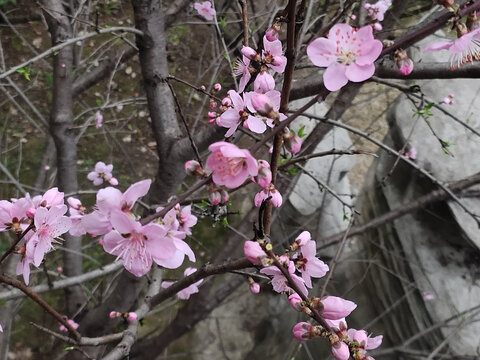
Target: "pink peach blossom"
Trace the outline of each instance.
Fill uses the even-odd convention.
[[[325,87],[331,91],[336,91],[346,85],[349,80],[355,82],[361,82],[373,76],[375,69],[374,62],[379,56],[382,50],[382,42],[374,39],[371,26],[364,26],[357,31],[347,24],[336,24],[330,30],[327,38],[316,38],[307,48],[307,52],[308,56],[314,65],[327,68],[323,75],[324,83]]]
[[[285,69],[287,61],[286,57],[283,54],[282,45],[281,41],[277,39],[272,41],[267,40],[269,39],[265,35],[263,39],[264,49],[262,52],[262,59],[266,62],[267,66],[276,72],[283,73]]]
[[[217,142],[209,146],[209,150],[212,152],[207,159],[207,166],[213,170],[213,182],[218,185],[222,185],[232,189],[239,186],[250,176],[256,176],[258,173],[258,163],[248,150],[240,149],[236,145],[226,142]]]
[[[457,26],[457,39],[453,40],[437,42],[431,44],[424,49],[424,52],[444,50],[449,50],[450,54],[450,61],[452,69],[457,68],[467,63],[480,60],[480,27],[468,32],[464,24]]]
[[[32,237],[27,243],[27,253],[30,246],[30,252],[33,248],[33,264],[38,267],[41,263],[45,254],[52,249],[52,243],[55,238],[63,234],[69,230],[71,226],[71,221],[68,217],[63,216],[67,211],[67,206],[63,205],[53,206],[49,209],[43,207],[37,208],[34,219],[35,228],[35,232]]]
[[[111,164],[107,165],[102,161],[96,163],[94,171],[90,172],[87,176],[88,179],[93,182],[94,185],[97,186],[102,184],[104,180],[108,182],[113,186],[118,185],[118,180],[112,176],[113,165]]]
[[[199,288],[198,287],[203,281],[203,279],[202,279],[198,281],[181,290],[177,293],[177,297],[182,300],[188,300],[190,297],[192,295],[199,292]],[[186,268],[184,272],[184,276],[186,277],[196,272],[198,270],[197,269],[189,267],[187,268]],[[161,285],[163,288],[167,288],[174,284],[176,282],[168,281],[163,281]]]
[[[133,220],[128,214],[120,211],[114,211],[111,215],[111,222],[115,230],[113,230],[104,236],[103,247],[106,252],[115,255],[123,260],[123,264],[127,271],[138,277],[145,275],[150,269],[152,265],[152,260],[161,266],[163,261],[172,257],[176,251],[176,247],[167,237],[167,232],[163,226],[153,223],[142,225],[138,222]]]
[[[280,269],[275,266],[270,266],[260,270],[260,272],[266,275],[272,276],[272,285],[275,292],[282,293],[292,290],[291,289],[286,278],[283,274]],[[295,274],[295,266],[293,262],[288,260],[288,264],[287,268],[293,281],[303,295],[307,296],[308,292],[307,288],[305,286],[304,280]]]
[[[247,85],[251,78],[250,65],[251,60],[247,57],[243,56],[242,60],[238,59],[237,60],[235,65],[234,74],[236,76],[241,76],[239,83],[238,93],[242,93],[245,89],[246,85]]]
[[[320,278],[324,276],[328,272],[329,268],[325,263],[316,257],[316,242],[312,240],[306,242],[301,248],[301,252],[297,259],[296,265],[299,270],[302,274],[302,277],[305,282],[306,286],[310,288],[312,287],[311,277]]]
[[[364,330],[348,329],[348,337],[350,341],[357,341],[360,347],[364,348],[366,350],[372,350],[378,348],[381,344],[383,340],[383,336],[381,335],[372,338],[372,337],[368,336],[367,332]]]
[[[210,1],[205,1],[202,3],[196,2],[194,3],[194,7],[197,11],[199,15],[203,17],[207,20],[209,21],[213,20],[213,19],[216,14],[216,12],[214,8],[212,8],[212,5]]]

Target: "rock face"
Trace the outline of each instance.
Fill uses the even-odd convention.
[[[381,310],[397,304],[387,317],[390,324],[387,336],[399,346],[420,331],[427,333],[416,341],[408,344],[408,348],[424,351],[426,356],[446,339],[447,345],[442,348],[441,353],[478,356],[480,345],[478,314],[480,298],[480,232],[475,220],[453,201],[448,201],[403,217],[364,236],[364,240],[370,253],[385,269],[373,268],[370,277],[371,291],[376,293],[375,302]],[[480,158],[477,154],[480,147],[480,137],[437,109],[431,109],[433,115],[426,119],[413,115],[418,110],[403,95],[389,113],[388,120],[391,131],[385,142],[399,151],[405,144],[417,150],[416,163],[444,183],[463,179],[480,171]],[[407,203],[436,188],[431,181],[407,164],[402,162],[395,166],[396,157],[380,151],[381,158],[372,167],[362,200],[363,221],[367,221],[378,215]],[[476,130],[480,132],[480,121],[477,115],[480,111],[480,103],[475,101],[480,91],[480,83],[475,80],[438,80],[417,82],[426,96],[438,103],[451,92],[455,94],[455,105],[440,105]],[[474,213],[480,214],[480,199],[473,197],[460,200]],[[423,55],[423,61],[446,61],[443,52]],[[426,332],[429,328],[446,320],[451,320],[446,327]],[[454,144],[446,149],[452,154],[445,154],[438,139]],[[387,180],[382,180],[395,168]]]

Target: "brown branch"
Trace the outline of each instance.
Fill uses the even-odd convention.
[[[247,8],[247,4],[246,0],[238,0],[241,4],[242,10],[242,14],[243,34],[243,45],[247,47],[248,47],[249,40],[248,42],[249,35],[248,20]]]
[[[66,327],[71,334],[78,340],[80,340],[81,336],[79,332],[72,327],[67,321],[67,317],[60,314],[52,307],[24,284],[20,281],[6,276],[0,273],[0,282],[10,285],[20,290],[46,310],[50,314],[61,324]]]
[[[332,155],[359,155],[357,154],[366,155],[370,155],[375,157],[379,156],[368,151],[362,150],[341,150],[333,149],[327,151],[305,155],[293,158],[285,163],[280,164],[278,168],[281,169],[287,168],[288,166],[314,158]]]
[[[194,273],[173,284],[149,300],[149,305],[153,307],[161,303],[170,297],[194,283],[209,276],[227,273],[236,270],[244,269],[253,266],[247,258],[242,258],[218,265],[205,265]]]
[[[422,196],[411,202],[400,206],[364,224],[357,225],[351,228],[350,232],[348,233],[347,238],[358,235],[392,221],[404,215],[425,207],[430,204],[448,199],[449,195],[442,190],[439,189]],[[451,191],[457,193],[476,184],[480,183],[480,173],[477,174],[462,180],[452,183],[448,186]],[[338,243],[342,239],[346,232],[342,232],[319,241],[323,244],[318,247],[318,249],[322,249]]]
[[[33,222],[19,235],[17,235],[17,239],[16,240],[5,253],[4,253],[0,259],[0,264],[4,261],[6,257],[10,255],[14,250],[17,245],[24,237],[27,233],[35,227],[34,223]]]

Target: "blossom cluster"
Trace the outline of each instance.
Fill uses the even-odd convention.
[[[328,272],[329,268],[324,262],[316,257],[316,244],[308,231],[303,231],[296,239],[285,254],[276,258],[285,271],[272,264],[273,260],[267,253],[272,246],[263,240],[255,241],[245,241],[244,246],[244,254],[252,264],[263,267],[260,272],[271,277],[271,281],[274,291],[287,294],[290,304],[296,311],[303,312],[310,316],[314,316],[312,311],[317,311],[329,329],[304,322],[297,323],[292,330],[295,338],[302,342],[317,336],[328,337],[331,343],[333,356],[339,360],[348,360],[351,354],[349,344],[352,350],[352,355],[357,359],[367,359],[366,351],[381,346],[382,336],[372,338],[368,337],[365,330],[347,329],[346,318],[358,306],[351,301],[334,296],[326,296],[322,298],[308,298],[308,289],[313,287],[312,278],[321,278]],[[284,272],[288,272],[290,279],[285,276]],[[295,292],[292,285],[299,293]]]
[[[184,239],[191,234],[191,229],[198,220],[191,212],[191,206],[181,208],[178,204],[163,216],[148,224],[143,224],[132,210],[137,200],[148,192],[152,180],[143,180],[132,185],[123,193],[116,188],[108,187],[98,191],[94,210],[89,214],[79,199],[70,196],[67,200],[70,210],[70,216],[67,216],[67,207],[64,202],[64,193],[55,188],[32,198],[27,194],[24,198],[0,201],[0,231],[13,231],[19,238],[23,238],[23,244],[16,247],[14,251],[22,256],[16,268],[17,274],[23,274],[24,280],[28,286],[30,274],[30,265],[40,266],[45,254],[52,250],[59,237],[67,232],[74,236],[78,236],[88,233],[93,236],[104,235],[102,244],[105,251],[120,258],[128,271],[139,277],[145,275],[150,269],[153,262],[161,266],[172,269],[180,267],[186,255],[191,261],[195,261],[195,255]]]

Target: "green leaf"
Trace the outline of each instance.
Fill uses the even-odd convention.
[[[25,66],[25,67],[17,69],[16,72],[22,75],[23,75],[26,80],[30,81],[30,75],[32,71],[33,70],[29,67],[31,66]]]
[[[227,26],[227,22],[225,17],[221,17],[219,18],[220,22],[219,25],[223,28],[225,28]]]
[[[67,346],[69,347],[65,347],[64,350],[66,351],[70,351],[74,350],[74,347],[72,346]]]
[[[305,125],[303,125],[298,131],[297,135],[301,138],[305,136],[306,136],[305,129]]]
[[[133,128],[132,124],[128,124],[127,128],[131,131],[133,131]]]
[[[200,204],[198,206],[203,209],[211,205],[210,204],[210,203],[204,200],[202,200]]]
[[[228,222],[227,218],[225,218],[227,217],[223,218],[221,222],[224,227],[227,227],[229,225]]]
[[[97,106],[100,106],[98,107],[102,106],[103,103],[101,99],[98,98],[94,101],[96,101]]]

